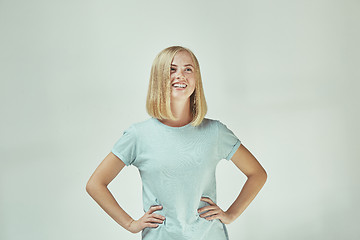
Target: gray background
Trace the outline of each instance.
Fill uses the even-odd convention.
[[[135,235],[125,230],[109,217],[85,191],[85,185],[93,171],[109,152],[116,141],[130,124],[147,119],[145,104],[151,65],[157,53],[170,45],[182,45],[194,51],[200,63],[205,93],[209,108],[207,117],[221,120],[232,130],[268,171],[268,181],[257,197],[239,218],[228,226],[230,239],[359,239],[358,221],[359,217],[359,148],[359,70],[359,1],[279,1],[126,1],[0,1],[0,6],[1,150],[0,181],[0,239],[135,239],[140,239],[140,233]],[[126,167],[108,187],[123,208],[135,219],[142,217],[141,181],[137,168]],[[217,169],[218,205],[225,211],[235,199],[246,179],[233,163],[221,160]]]

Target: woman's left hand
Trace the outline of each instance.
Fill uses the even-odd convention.
[[[227,224],[231,223],[232,221],[231,217],[218,206],[209,198],[205,197],[201,197],[201,199],[199,200],[206,202],[210,204],[209,206],[206,206],[198,209],[198,213],[206,211],[209,211],[198,216],[205,218],[207,220],[219,219],[222,223]]]

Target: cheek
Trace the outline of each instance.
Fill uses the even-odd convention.
[[[194,76],[191,80],[191,84],[195,89],[196,81],[195,77]]]
[[[192,83],[190,87],[191,91],[194,91],[195,89],[195,83]]]

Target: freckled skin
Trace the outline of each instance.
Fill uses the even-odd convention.
[[[192,60],[191,55],[186,51],[179,51],[175,56],[171,64],[177,65],[171,67],[171,73],[170,75],[171,83],[178,82],[185,82],[188,86],[184,89],[174,89],[174,87],[171,87],[171,96],[172,100],[177,101],[183,101],[188,99],[195,90],[195,73],[194,64]],[[184,66],[189,64],[193,66]]]

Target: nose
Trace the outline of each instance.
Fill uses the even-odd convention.
[[[176,75],[176,79],[184,79],[185,78],[183,73],[181,72],[183,71],[178,71]]]

